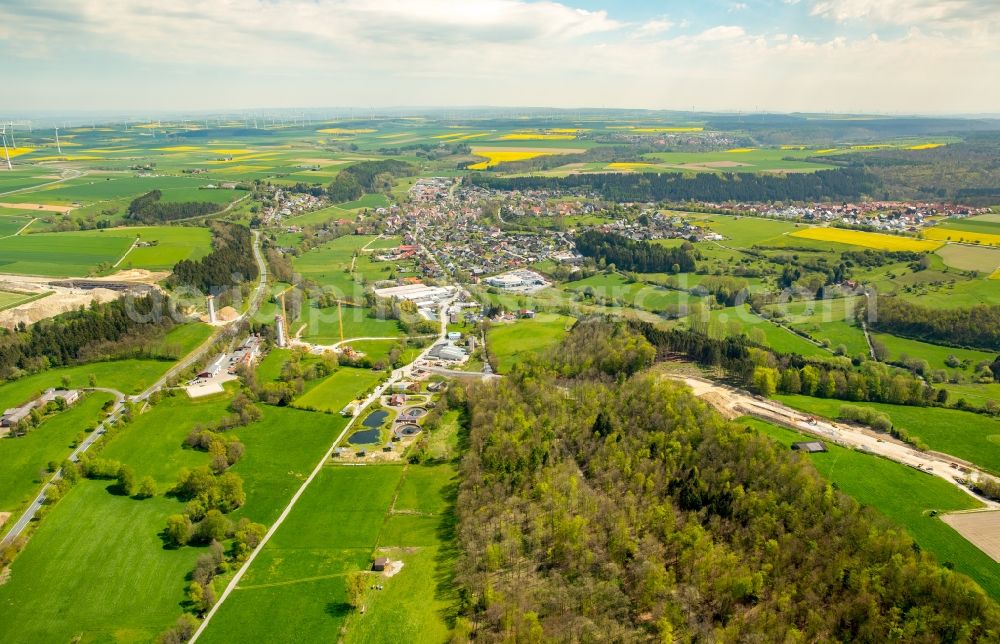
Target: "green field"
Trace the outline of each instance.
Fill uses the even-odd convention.
[[[182,503],[160,496],[141,501],[110,494],[108,481],[82,481],[54,507],[11,568],[11,579],[0,587],[0,602],[5,616],[0,621],[0,642],[67,642],[79,637],[81,642],[148,642],[177,619],[184,596],[184,577],[192,568],[201,548],[165,549],[158,534],[168,515],[181,511]]]
[[[52,292],[46,292],[35,294],[29,294],[16,292],[0,291],[0,311],[16,307],[47,296]]]
[[[847,355],[868,355],[868,347],[863,330],[854,323],[854,310],[861,302],[860,298],[850,297],[825,300],[796,301],[768,307],[770,313],[783,315],[781,322],[796,330],[804,332],[814,339],[821,342],[827,341],[832,350],[841,345],[846,348]]]
[[[806,172],[833,168],[833,166],[820,162],[811,162],[804,160],[817,154],[815,150],[809,150],[764,148],[754,149],[747,148],[745,151],[691,152],[669,152],[645,154],[644,158],[658,161],[667,166],[666,170],[682,169],[691,172]]]
[[[976,271],[989,275],[1000,266],[1000,249],[994,247],[978,246],[963,244],[947,244],[934,252],[943,258],[945,265],[963,270]]]
[[[941,222],[940,226],[947,229],[992,234],[1000,234],[1000,217],[996,214],[987,214],[965,218],[950,218]]]
[[[540,355],[561,341],[570,327],[576,322],[572,317],[549,313],[539,313],[532,319],[522,319],[510,324],[500,324],[492,326],[487,333],[487,344],[491,353],[496,356],[497,362],[496,368],[501,373],[506,373],[516,364],[531,357]]]
[[[757,334],[754,330],[758,330],[763,334],[762,339],[765,344],[780,353],[795,353],[806,356],[814,356],[829,357],[832,353],[790,331],[752,313],[747,305],[742,306],[716,309],[709,312],[708,329],[709,334],[718,337],[736,334],[745,334],[753,339]]]
[[[978,507],[979,503],[956,487],[939,478],[879,457],[847,449],[827,443],[829,452],[812,454],[806,456],[821,474],[830,480],[842,491],[887,517],[894,523],[903,526],[920,546],[935,555],[940,562],[953,564],[955,570],[973,578],[995,599],[1000,600],[1000,566],[931,512],[946,512]],[[738,422],[751,426],[785,445],[801,440],[812,439],[796,432],[753,419],[741,418]]]
[[[4,409],[24,403],[46,389],[61,386],[62,378],[67,377],[72,388],[89,387],[89,375],[94,374],[97,386],[120,390],[127,394],[137,394],[152,384],[169,369],[173,363],[168,361],[130,359],[126,360],[94,363],[69,367],[59,367],[21,378],[0,385],[0,408]]]
[[[351,642],[446,642],[455,599],[446,589],[455,554],[447,544],[455,474],[452,464],[432,466],[408,466],[324,467],[216,616],[203,637],[204,642],[256,641],[284,642],[345,640]],[[368,569],[373,556],[386,556],[404,563],[403,569],[390,579],[372,577],[386,589],[369,593],[365,615],[355,614],[346,602],[344,579],[348,572]]]
[[[380,319],[374,315],[370,309],[350,306],[319,308],[309,306],[303,309],[301,317],[290,325],[290,331],[293,335],[303,328],[302,337],[315,344],[330,345],[341,341],[341,318],[343,325],[343,339],[363,337],[393,337],[403,335],[403,331],[398,321],[394,319]]]
[[[294,401],[294,406],[304,409],[336,413],[343,409],[345,405],[366,393],[383,378],[384,374],[370,370],[342,367]]]
[[[17,234],[23,228],[32,221],[32,217],[19,215],[8,215],[6,216],[0,216],[0,238],[11,236]]]
[[[71,454],[73,441],[84,430],[95,425],[101,415],[102,405],[114,399],[112,395],[100,392],[95,392],[87,396],[72,407],[51,417],[24,436],[15,438],[8,437],[0,438],[0,463],[4,464],[0,470],[0,511],[11,512],[22,506],[25,501],[36,494],[42,482],[50,476],[46,468],[50,461],[60,463]]]
[[[953,455],[966,460],[996,474],[1000,474],[1000,420],[971,412],[935,407],[917,407],[864,402],[851,404],[874,408],[887,414],[895,426],[904,430],[913,437],[922,439],[931,449]],[[776,399],[790,406],[811,413],[835,419],[844,401],[815,398],[799,395],[776,395]]]
[[[158,226],[156,227],[135,227],[108,229],[101,231],[88,231],[76,233],[60,233],[66,235],[82,237],[84,242],[89,244],[91,239],[111,237],[127,239],[130,244],[138,236],[140,242],[156,244],[150,246],[133,248],[122,260],[119,269],[138,268],[153,270],[169,270],[178,262],[185,259],[196,260],[205,256],[211,251],[211,234],[208,228],[171,226]]]
[[[931,368],[953,370],[944,363],[952,355],[963,361],[968,360],[970,364],[968,371],[973,372],[977,364],[982,361],[991,362],[996,358],[996,354],[972,349],[962,349],[942,346],[880,333],[871,333],[872,339],[885,345],[888,351],[890,360],[915,359],[927,360]]]
[[[356,236],[352,235],[338,238],[299,256],[293,262],[294,269],[301,274],[303,278],[311,281],[346,298],[360,301],[362,290],[355,282],[352,276],[347,272],[351,265],[354,252],[373,240],[373,236]]]
[[[109,493],[107,481],[84,481],[56,506],[13,566],[12,581],[0,588],[0,604],[13,619],[0,620],[0,641],[68,641],[79,633],[84,641],[148,641],[175,621],[181,612],[185,577],[204,548],[188,547],[177,550],[164,548],[159,535],[168,515],[180,511],[184,505],[161,495],[141,502]],[[265,406],[262,420],[230,431],[246,445],[246,454],[232,469],[243,478],[248,501],[229,518],[247,517],[260,522],[272,522],[347,422],[340,417]],[[176,480],[179,469],[206,463],[209,455],[183,447],[184,438],[192,427],[217,420],[227,413],[228,396],[222,395],[196,402],[179,395],[163,400],[111,439],[102,455],[131,465],[138,477],[153,476],[161,494]],[[73,571],[73,575],[59,574],[57,570]]]
[[[587,299],[594,298],[618,305],[627,306],[654,311],[663,311],[670,308],[678,311],[697,298],[686,292],[648,284],[641,281],[631,281],[621,273],[600,273],[584,279],[565,283],[560,287],[566,291]]]
[[[110,236],[102,237],[96,236],[83,242],[78,233],[40,233],[0,239],[0,272],[58,277],[78,277],[90,275],[101,263],[113,264],[121,258],[132,243],[131,238]]]
[[[727,238],[719,243],[724,246],[749,247],[761,242],[775,238],[800,228],[798,224],[756,217],[739,217],[720,215],[712,215],[695,223],[706,226]]]

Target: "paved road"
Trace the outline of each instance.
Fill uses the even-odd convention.
[[[32,190],[61,183],[73,179],[81,177],[89,173],[85,171],[82,172],[74,169],[68,169],[63,171],[63,176],[59,179],[49,182],[8,191],[0,193],[0,196],[9,195]]]
[[[145,403],[153,393],[163,388],[170,379],[203,358],[205,354],[227,327],[220,327],[205,341],[167,371],[163,376],[142,392],[127,399],[134,403]],[[125,408],[126,396],[120,391],[103,388],[92,388],[91,390],[111,393],[116,396],[116,401],[107,418],[76,447],[69,457],[72,462],[78,462],[81,455],[87,451],[96,441],[106,433],[108,426],[118,420]],[[19,537],[35,517],[47,498],[46,494],[52,485],[62,478],[61,468],[43,486],[39,493],[19,519],[13,524],[0,542],[0,547]],[[260,274],[258,285],[245,313],[232,322],[229,326],[253,314],[262,302],[267,287],[267,269],[260,250],[259,233],[254,230],[254,256],[257,261]]]
[[[194,643],[203,633],[219,609],[237,586],[258,555],[281,526],[305,491],[332,456],[335,448],[349,432],[358,418],[363,417],[363,411],[383,394],[391,389],[392,384],[411,375],[415,364],[425,359],[434,345],[433,342],[409,364],[392,372],[389,379],[380,385],[364,400],[339,436],[335,439],[321,459],[287,504],[278,518],[271,526],[257,547],[251,554],[237,572],[199,626],[189,642]],[[447,332],[447,308],[457,299],[457,295],[442,304],[439,308],[440,330],[437,339],[444,340]]]
[[[679,380],[690,386],[696,396],[703,398],[727,416],[750,415],[794,429],[827,440],[845,447],[875,454],[939,477],[958,487],[989,507],[1000,508],[1000,503],[989,501],[977,495],[955,479],[964,475],[959,469],[952,467],[952,462],[970,468],[972,477],[994,478],[966,461],[946,454],[935,452],[921,452],[889,436],[856,426],[816,418],[775,401],[756,397],[749,393],[702,378],[669,375],[671,379]]]
[[[99,424],[71,453],[68,457],[70,461],[75,463],[79,461],[81,455],[85,452],[102,436],[107,432],[108,427],[119,419],[125,407],[125,395],[117,390],[101,388],[92,388],[87,391],[100,391],[110,393],[115,396],[115,402],[106,419]],[[49,489],[56,483],[62,479],[62,471],[60,467],[44,485],[27,509],[9,529],[7,533],[0,542],[0,547],[5,546],[22,534],[31,521],[45,503]]]

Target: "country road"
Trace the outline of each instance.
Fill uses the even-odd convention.
[[[102,388],[91,388],[90,390],[111,393],[116,396],[116,401],[107,418],[77,446],[69,456],[71,462],[78,462],[81,456],[101,437],[106,433],[108,426],[120,419],[126,400],[135,403],[146,402],[153,393],[163,388],[169,380],[203,358],[205,354],[220,336],[240,321],[253,314],[260,305],[266,292],[267,280],[267,268],[260,250],[260,240],[258,231],[254,231],[254,254],[259,270],[259,281],[250,303],[245,313],[224,327],[218,328],[210,337],[175,364],[160,378],[144,391],[128,398],[120,391]],[[11,527],[0,542],[0,547],[8,544],[22,534],[44,504],[47,498],[46,494],[50,487],[62,478],[62,470],[58,469],[44,485],[27,509]]]
[[[377,387],[358,407],[354,415],[331,445],[310,474],[293,496],[255,549],[239,569],[200,624],[189,642],[196,642],[225,601],[237,587],[239,583],[256,558],[280,527],[311,483],[331,458],[336,447],[348,434],[358,418],[363,417],[363,411],[385,392],[391,390],[392,384],[411,375],[415,364],[425,359],[435,344],[432,344],[426,348],[408,364],[393,371],[388,379]],[[447,308],[457,299],[456,295],[440,305],[439,311],[440,329],[437,338],[442,341],[447,336]]]

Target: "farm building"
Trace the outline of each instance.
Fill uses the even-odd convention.
[[[28,418],[33,409],[43,407],[49,403],[54,402],[58,399],[63,399],[67,405],[71,405],[78,401],[80,397],[80,392],[76,390],[57,389],[51,388],[45,391],[40,397],[21,406],[5,410],[0,417],[0,427],[14,427],[23,420]]]
[[[372,565],[372,571],[379,572],[383,572],[389,563],[387,558],[383,557],[375,559]]]
[[[824,443],[820,441],[803,441],[794,443],[790,446],[792,450],[801,451],[811,453],[820,453],[828,451]]]

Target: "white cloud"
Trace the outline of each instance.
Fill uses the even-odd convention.
[[[815,0],[810,14],[843,23],[854,21],[867,21],[875,23],[902,25],[917,25],[928,27],[967,26],[977,22],[1000,20],[1000,3],[995,0]]]
[[[584,11],[562,3],[509,0],[171,0],[0,0],[0,59],[20,90],[5,99],[6,108],[41,107],[57,103],[69,109],[138,105],[159,108],[350,105],[526,105],[724,109],[959,111],[995,111],[1000,102],[1000,86],[987,80],[1000,77],[1000,51],[989,29],[959,28],[960,20],[984,0],[882,0],[885,4],[921,15],[948,7],[941,21],[908,29],[900,36],[809,38],[791,25],[778,26],[779,35],[756,34],[737,24],[711,25],[696,33],[663,15],[628,25],[601,11]],[[826,21],[906,24],[872,0],[810,0],[813,13]],[[27,55],[50,57],[45,63],[32,62]],[[88,73],[66,74],[75,65]]]

